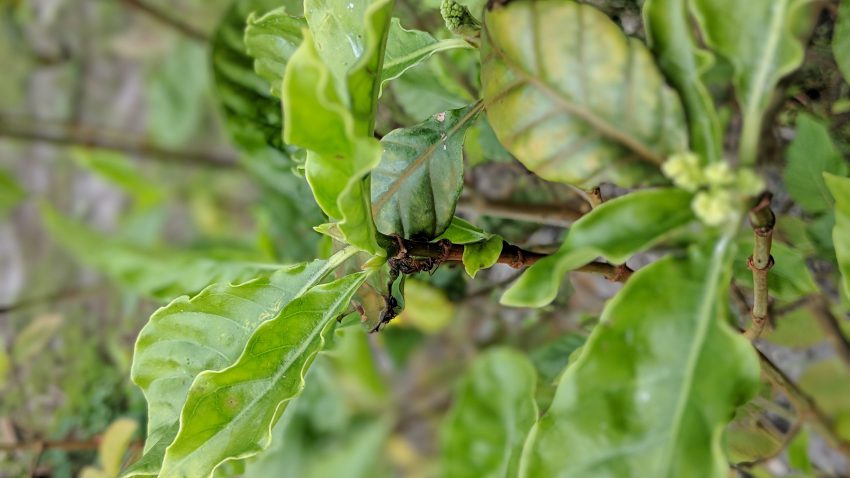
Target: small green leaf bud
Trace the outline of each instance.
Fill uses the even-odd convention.
[[[692,209],[697,217],[705,224],[711,226],[718,226],[734,218],[736,214],[735,204],[735,200],[732,194],[728,190],[722,189],[714,189],[707,191],[703,191],[696,194],[691,204]]]
[[[668,158],[666,162],[662,165],[662,172],[677,186],[688,191],[695,191],[704,184],[705,180],[700,164],[699,158],[694,154],[690,152],[676,154]]]
[[[481,25],[475,17],[470,13],[468,8],[453,0],[442,0],[440,7],[440,12],[445,22],[447,29],[453,33],[461,36],[476,37],[480,34]]]

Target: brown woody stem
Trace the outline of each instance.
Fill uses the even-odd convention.
[[[29,141],[50,143],[62,146],[82,146],[140,155],[172,164],[184,163],[213,168],[233,168],[237,166],[236,158],[230,154],[218,152],[180,151],[159,147],[144,140],[104,132],[100,129],[78,125],[47,122],[33,119],[31,124],[38,124],[38,127],[25,126],[21,120],[0,117],[0,137]]]
[[[760,336],[768,320],[768,274],[773,265],[773,259],[770,253],[771,249],[773,231],[775,223],[775,216],[770,207],[771,193],[765,193],[760,198],[757,204],[750,210],[749,218],[754,234],[754,243],[753,252],[748,261],[748,267],[752,270],[754,287],[753,305],[751,315],[752,323],[745,335],[751,340],[755,340]]]
[[[405,247],[409,255],[419,257],[439,259],[445,262],[461,262],[463,257],[464,245],[452,244],[448,246],[438,243],[410,240],[402,240],[401,244]],[[548,255],[530,251],[505,242],[497,263],[509,265],[514,268],[520,268],[530,266]],[[625,282],[631,276],[634,271],[625,265],[614,265],[597,261],[583,265],[574,271],[601,274],[607,279],[616,282]]]

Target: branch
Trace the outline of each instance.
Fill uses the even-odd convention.
[[[233,168],[237,166],[236,157],[230,154],[219,152],[207,152],[175,150],[159,147],[141,139],[129,139],[106,134],[96,128],[69,124],[49,125],[50,121],[42,122],[36,119],[32,120],[39,127],[29,127],[15,124],[7,118],[0,116],[0,137],[37,142],[44,142],[64,146],[83,146],[115,151],[130,154],[138,154],[155,160],[168,162],[172,164],[176,161],[212,168]]]
[[[447,243],[435,243],[411,240],[401,240],[400,242],[411,256],[436,259],[442,262],[462,262],[464,249],[463,245]],[[520,268],[532,265],[548,255],[522,249],[517,246],[505,242],[497,263],[509,265],[514,268]],[[599,261],[586,264],[573,271],[601,274],[607,279],[614,282],[626,282],[634,271],[625,265],[614,265]]]
[[[141,0],[124,0],[125,4],[149,16],[155,20],[176,30],[194,40],[205,43],[209,41],[207,34],[186,23],[183,22],[149,5]]]
[[[44,296],[25,299],[13,304],[4,305],[0,305],[0,315],[7,314],[19,310],[47,303],[51,303],[68,300],[72,300],[85,297],[93,294],[99,292],[99,289],[85,289],[71,288]]]
[[[770,207],[770,202],[772,197],[770,193],[765,193],[761,197],[757,205],[750,210],[749,218],[754,234],[754,243],[753,252],[748,261],[748,267],[752,270],[754,287],[754,297],[751,315],[752,321],[750,328],[746,331],[746,336],[751,340],[757,339],[761,334],[768,320],[768,274],[774,263],[773,259],[770,253],[771,249],[773,231],[775,223],[775,216]]]
[[[494,201],[479,197],[461,198],[456,207],[460,210],[482,215],[536,223],[559,227],[567,227],[580,218],[584,213],[580,211],[557,205],[519,204],[506,201]]]
[[[836,317],[832,314],[827,301],[824,296],[818,296],[809,302],[808,308],[816,319],[823,330],[827,338],[832,345],[837,356],[850,368],[850,341],[846,338]]]
[[[802,390],[781,370],[767,357],[760,350],[756,349],[762,365],[762,371],[768,380],[773,384],[784,391],[789,400],[793,405],[801,419],[810,423],[813,427],[832,447],[850,457],[850,443],[842,439],[835,429],[834,425],[827,415],[822,411],[813,399]]]

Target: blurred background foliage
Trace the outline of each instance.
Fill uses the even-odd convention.
[[[280,142],[280,110],[242,52],[241,31],[248,13],[299,2],[264,0],[0,0],[0,298],[0,476],[111,477],[140,454],[146,403],[128,377],[135,337],[152,311],[172,298],[222,280],[237,281],[286,263],[327,256],[333,247],[310,228],[324,221],[297,169],[300,158]],[[499,307],[496,298],[518,272],[500,265],[470,280],[458,266],[420,275],[407,283],[407,311],[381,334],[367,336],[357,327],[342,327],[311,371],[305,392],[283,416],[271,449],[250,463],[230,463],[219,475],[268,477],[476,476],[475,465],[495,458],[479,437],[510,441],[495,424],[504,412],[531,417],[550,403],[558,376],[593,326],[604,303],[619,287],[592,275],[573,274],[552,306],[534,311]],[[788,79],[775,105],[763,165],[780,210],[773,289],[775,325],[762,340],[763,349],[830,415],[841,438],[850,440],[850,372],[800,299],[835,282],[836,270],[831,234],[835,218],[818,171],[847,174],[850,148],[850,89],[830,49],[838,2],[825,2],[802,68]],[[514,244],[540,250],[556,248],[566,226],[588,208],[583,192],[537,179],[510,156],[483,118],[470,130],[465,147],[466,187],[459,208],[461,215]],[[787,398],[766,384],[759,398],[742,410],[727,431],[726,446],[741,476],[849,476],[848,460],[815,431],[800,425]],[[471,102],[479,95],[477,51],[459,50],[439,54],[403,75],[384,91],[376,130],[381,134]],[[435,0],[397,0],[396,14],[404,25],[448,38]],[[592,0],[633,36],[643,34],[636,0]],[[732,91],[717,87],[728,129],[738,128]],[[725,86],[731,70],[720,62],[711,73]],[[366,294],[359,299],[373,318],[379,298]],[[651,251],[629,263],[638,268],[664,251]],[[536,397],[537,411],[516,406],[526,394]],[[836,313],[849,333],[846,296]],[[511,383],[512,396],[492,397],[500,383]],[[746,289],[748,273],[741,258],[740,285]],[[485,0],[461,1],[479,13]],[[622,193],[605,185],[603,197]]]

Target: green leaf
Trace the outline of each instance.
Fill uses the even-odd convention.
[[[270,12],[258,18],[252,16],[248,21],[245,38],[248,54],[255,58],[255,72],[270,83],[273,95],[281,97],[280,88],[286,65],[303,38],[301,31],[306,25],[304,19],[293,17],[282,8]],[[416,30],[408,30],[402,27],[398,18],[392,18],[389,30],[381,80],[381,88],[390,81],[397,78],[409,69],[428,59],[437,52],[454,49],[467,49],[472,48],[466,41],[459,39],[436,40],[429,33]]]
[[[809,115],[801,114],[797,119],[796,135],[787,151],[787,164],[783,178],[787,189],[792,198],[808,212],[813,213],[823,212],[831,207],[832,200],[823,178],[823,172],[844,176],[848,173],[848,167],[832,140],[826,126]]]
[[[323,346],[325,332],[336,318],[345,312],[353,295],[366,278],[366,273],[357,273],[328,284],[315,287],[285,306],[277,317],[260,325],[251,337],[239,359],[225,370],[201,372],[193,382],[181,414],[180,430],[175,440],[167,449],[161,472],[162,476],[185,477],[210,477],[215,468],[227,460],[253,456],[268,446],[271,436],[271,429],[291,399],[303,388],[304,373]]]
[[[81,166],[119,187],[133,198],[141,208],[149,208],[161,202],[167,196],[166,191],[157,184],[144,176],[139,169],[125,154],[104,150],[76,148],[71,151],[72,158]]]
[[[403,294],[404,304],[404,309],[396,323],[411,326],[427,334],[434,334],[443,330],[455,316],[456,312],[454,304],[447,298],[445,292],[441,289],[423,281],[410,278],[405,281]]]
[[[778,242],[773,241],[770,252],[774,259],[774,265],[769,272],[768,287],[771,296],[784,301],[792,301],[806,295],[818,293],[819,288],[807,266],[805,257],[792,248]],[[742,285],[752,288],[753,284],[752,272],[747,266],[747,259],[753,252],[753,240],[751,232],[738,240],[738,256],[734,264],[735,279]]]
[[[530,358],[533,362],[542,380],[547,383],[555,381],[566,368],[570,360],[572,354],[581,348],[586,341],[587,337],[573,333],[562,335],[562,336],[551,342],[531,351]]]
[[[397,129],[385,135],[381,141],[383,155],[380,162],[372,174],[372,209],[378,231],[386,235],[398,235],[406,239],[414,237],[429,239],[439,236],[447,229],[452,220],[463,185],[463,160],[462,147],[465,134],[481,109],[481,102],[459,109],[440,113],[420,124],[409,128]]]
[[[45,204],[41,209],[42,222],[55,240],[81,262],[95,269],[136,293],[163,300],[168,300],[181,294],[197,292],[212,282],[243,280],[272,272],[278,266],[237,259],[220,259],[211,255],[209,251],[184,251],[146,248],[112,238],[88,228],[61,215]]]
[[[643,5],[643,16],[648,40],[660,67],[680,94],[686,111],[693,151],[701,154],[708,162],[722,161],[722,132],[713,99],[701,77],[713,61],[713,56],[698,46],[692,32],[688,0],[647,0]]]
[[[463,477],[516,477],[520,454],[525,437],[537,417],[537,408],[533,398],[536,382],[536,374],[532,365],[525,356],[510,349],[502,348],[488,351],[477,358],[466,373],[456,394],[455,403],[446,418],[442,428],[441,441],[442,476],[446,478]]]
[[[727,293],[732,256],[728,236],[714,246],[711,255],[694,250],[687,259],[664,258],[638,271],[607,305],[580,358],[563,373],[553,404],[529,435],[523,454],[520,476],[527,478],[545,477],[634,476],[670,477],[677,476],[727,477],[728,465],[721,451],[722,431],[736,407],[747,401],[758,390],[759,364],[750,344],[726,325]]]
[[[205,109],[205,99],[208,95],[210,81],[208,72],[206,52],[202,45],[187,39],[180,39],[154,71],[145,91],[147,95],[147,128],[156,143],[171,147],[179,146],[185,144],[199,128]]]
[[[0,220],[5,219],[6,215],[20,202],[26,197],[26,192],[18,183],[10,173],[0,168]]]
[[[808,475],[812,475],[814,471],[808,452],[810,437],[810,433],[808,427],[803,427],[789,445],[787,451],[789,464],[794,468]]]
[[[318,204],[329,216],[341,220],[339,227],[348,242],[370,253],[378,254],[382,251],[377,242],[371,214],[368,173],[380,161],[381,145],[370,135],[355,134],[356,120],[346,106],[345,97],[340,95],[330,68],[321,58],[311,35],[307,33],[301,45],[288,63],[283,82],[284,114],[288,119],[284,127],[284,140],[307,149],[306,176]]]
[[[835,200],[835,224],[832,237],[834,243],[835,253],[838,263],[839,269],[843,278],[843,284],[845,292],[850,296],[850,178],[839,177],[825,172],[823,176],[829,190],[832,194]]]
[[[850,430],[847,426],[850,419],[850,404],[847,399],[850,394],[850,371],[840,359],[833,356],[810,364],[799,377],[799,385],[801,389],[812,397],[825,413],[831,416],[840,437],[846,440],[850,440]]]
[[[291,165],[287,148],[283,145],[281,134],[283,122],[279,100],[271,95],[268,83],[254,72],[252,58],[247,55],[243,41],[243,33],[246,27],[246,19],[252,11],[265,11],[281,3],[275,0],[236,0],[222,18],[213,36],[211,54],[216,96],[225,120],[225,125],[233,140],[245,156],[244,161],[249,170],[253,171],[273,165],[279,170],[287,170]],[[268,174],[258,174],[258,178],[273,183]]]
[[[180,414],[191,384],[202,371],[225,369],[238,359],[249,339],[260,324],[277,316],[283,307],[318,284],[352,254],[353,250],[349,249],[335,255],[329,260],[285,267],[268,278],[260,278],[237,285],[222,283],[209,286],[193,298],[181,297],[155,312],[140,333],[136,343],[131,378],[142,390],[148,403],[148,430],[144,456],[125,476],[157,474],[166,448],[174,439]]]
[[[850,49],[850,0],[842,0],[839,7],[838,16],[833,33],[832,49],[838,68],[844,77],[846,82],[850,83],[850,57],[847,53]]]
[[[454,244],[470,244],[474,242],[478,242],[485,241],[494,235],[480,229],[470,222],[460,217],[455,216],[447,229],[433,241],[438,241],[444,239]]]
[[[374,120],[381,81],[379,74],[382,70],[391,14],[394,2],[390,0],[350,0],[344,9],[338,0],[305,0],[305,15],[315,42],[317,51],[335,79],[340,97],[349,99],[348,104],[354,120],[354,130],[357,135],[371,135],[374,127]]]
[[[603,181],[629,186],[652,180],[658,182],[661,178],[658,168],[670,154],[687,149],[684,115],[678,96],[665,83],[646,47],[636,39],[628,39],[606,15],[591,6],[556,0],[530,1],[515,1],[486,13],[481,49],[482,63],[481,75],[488,118],[500,141],[529,169],[545,179],[585,186],[594,186]]]
[[[467,244],[464,248],[462,259],[465,270],[470,277],[474,278],[479,270],[489,268],[496,264],[500,256],[504,243],[503,239],[500,236],[496,235],[482,242]]]
[[[244,41],[247,54],[254,58],[254,71],[271,85],[271,93],[280,99],[283,75],[287,64],[303,39],[302,30],[308,27],[305,19],[292,16],[287,13],[287,9],[283,7],[271,11],[259,17],[254,13],[248,18],[245,33]]]
[[[734,82],[744,121],[739,148],[739,158],[742,164],[751,165],[755,163],[762,126],[762,117],[769,106],[773,91],[781,78],[796,69],[803,62],[805,37],[808,33],[812,19],[811,4],[808,0],[753,0],[745,2],[734,0],[694,0],[692,4],[707,45],[721,55],[732,65]]]
[[[476,99],[471,97],[463,88],[458,86],[456,80],[447,78],[445,74],[440,74],[439,57],[432,57],[430,61],[425,62],[409,70],[403,75],[394,81],[391,86],[393,95],[403,112],[414,121],[423,121],[440,112],[464,107]]]
[[[539,261],[525,272],[502,296],[501,303],[505,305],[525,307],[542,307],[554,300],[564,274],[600,256],[615,264],[623,263],[636,253],[654,244],[673,229],[683,226],[693,219],[690,205],[692,194],[678,189],[654,189],[639,191],[608,201],[597,207],[574,223],[560,249],[555,253]]]
[[[471,45],[464,40],[456,38],[437,40],[428,33],[416,30],[407,30],[402,27],[398,18],[393,18],[389,30],[381,82],[382,87],[388,82],[399,77],[411,68],[426,60],[437,52],[455,49],[472,49]]]

